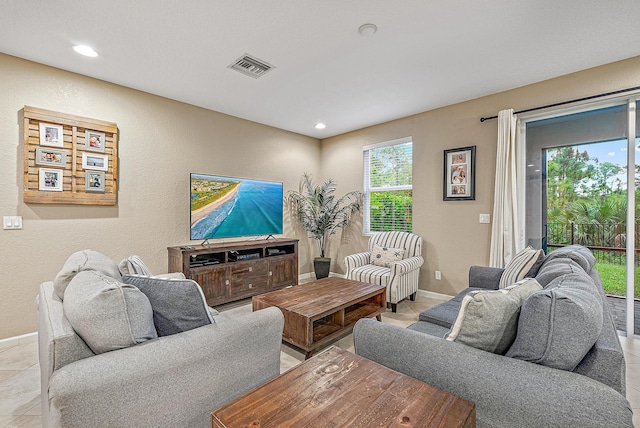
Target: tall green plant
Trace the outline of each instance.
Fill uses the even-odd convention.
[[[330,236],[336,233],[339,228],[346,227],[350,222],[353,214],[360,210],[362,193],[358,191],[352,191],[339,198],[334,195],[337,185],[332,178],[318,185],[313,183],[311,176],[305,172],[301,180],[299,191],[289,191],[286,196],[293,214],[310,237],[315,238],[318,242],[321,257],[325,258],[327,242]]]

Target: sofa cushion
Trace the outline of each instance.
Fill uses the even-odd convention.
[[[377,266],[372,264],[367,264],[367,265],[355,268],[350,273],[349,278],[358,281],[362,282],[375,284],[388,285],[390,277],[390,268],[386,267]]]
[[[578,245],[571,245],[569,246],[559,248],[547,255],[545,262],[560,258],[566,258],[572,260],[582,267],[588,274],[597,262],[592,252],[588,248]]]
[[[118,267],[111,259],[97,251],[86,249],[72,254],[67,260],[56,276],[54,282],[54,290],[60,299],[64,300],[65,290],[71,281],[79,272],[93,270],[101,273],[105,276],[118,281],[122,280]]]
[[[541,250],[537,250],[529,246],[515,255],[511,261],[507,265],[501,277],[500,276],[499,288],[505,288],[527,277],[534,277],[544,260],[544,252]]]
[[[151,276],[152,274],[146,265],[139,256],[135,255],[131,255],[120,262],[118,266],[121,275],[138,275]]]
[[[66,288],[63,309],[72,327],[91,349],[96,354],[124,348],[156,338],[157,334],[153,324],[153,313],[148,298],[134,286],[122,283],[97,271],[81,271],[74,277]]]
[[[586,273],[582,267],[574,261],[568,258],[554,258],[550,259],[545,259],[545,261],[538,272],[535,278],[545,288],[556,278],[566,274],[577,273],[575,274]]]
[[[469,293],[475,290],[481,290],[481,288],[469,287],[461,292],[450,300],[421,311],[419,315],[419,321],[423,321],[445,327],[449,329],[456,319],[460,308],[460,305],[464,297]]]
[[[122,278],[124,283],[133,285],[145,294],[149,300],[153,311],[153,319],[158,336],[167,336],[196,328],[213,323],[214,321],[201,288],[195,281],[188,279],[164,279],[142,276],[126,275]]]
[[[571,371],[578,365],[595,343],[602,329],[603,319],[602,302],[599,297],[593,281],[583,270],[581,273],[572,273],[563,275],[553,280],[547,288],[533,294],[523,304],[518,325],[517,337],[506,356],[560,369]]]
[[[441,338],[444,338],[449,331],[449,328],[439,325],[428,322],[419,321],[407,327],[407,329],[420,332],[421,333]]]
[[[469,293],[463,298],[458,315],[445,340],[458,342],[493,353],[504,354],[512,344],[516,336],[520,307],[529,296],[542,289],[535,279],[527,278],[506,288],[495,290],[477,290]]]
[[[374,244],[371,254],[371,263],[378,266],[385,267],[390,267],[394,262],[402,260],[404,255],[404,249],[382,247],[376,244]]]

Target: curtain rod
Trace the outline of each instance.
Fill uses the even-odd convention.
[[[585,101],[597,98],[638,90],[640,90],[640,86],[639,86],[629,88],[610,92],[609,92],[566,101],[555,103],[537,107],[517,111],[513,114],[516,114],[534,111],[564,105],[582,101]],[[497,119],[498,117],[497,115],[489,117],[481,117],[480,120],[481,123],[488,120]]]

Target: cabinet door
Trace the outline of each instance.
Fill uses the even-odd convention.
[[[224,267],[213,269],[209,267],[202,269],[191,269],[189,277],[198,283],[201,287],[205,296],[208,306],[214,306],[226,302],[226,297],[227,269]]]
[[[292,257],[276,257],[269,260],[270,264],[270,269],[269,276],[270,280],[269,289],[277,289],[292,285],[296,285],[297,283],[295,276],[296,266],[296,260]]]
[[[231,297],[249,296],[262,293],[268,291],[268,262],[264,260],[235,262],[231,268],[229,293]]]

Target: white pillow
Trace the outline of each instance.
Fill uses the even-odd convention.
[[[373,250],[371,253],[371,263],[378,266],[386,267],[390,267],[394,262],[402,260],[404,255],[404,250],[402,249],[382,247],[374,243]]]
[[[537,250],[529,246],[514,256],[514,257],[507,265],[500,279],[499,288],[505,288],[527,277],[534,277],[542,264],[544,260],[544,254],[543,250]]]
[[[120,262],[118,266],[121,275],[136,275],[151,276],[152,274],[146,265],[139,256],[135,255],[131,255]]]

